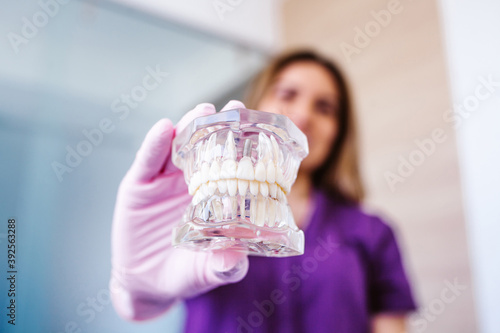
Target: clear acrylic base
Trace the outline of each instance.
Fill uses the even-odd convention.
[[[174,246],[184,247],[196,250],[221,250],[225,249],[246,252],[253,256],[284,257],[304,254],[304,234],[300,229],[294,230],[287,228],[281,230],[265,226],[257,226],[245,220],[239,219],[227,222],[209,223],[197,219],[184,223],[174,230]]]

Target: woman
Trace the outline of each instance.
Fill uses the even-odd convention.
[[[332,63],[312,52],[305,51],[287,54],[278,58],[263,71],[253,85],[247,104],[249,108],[288,115],[308,137],[310,153],[302,163],[288,200],[298,226],[305,232],[306,246],[304,256],[281,258],[248,257],[241,253],[225,251],[206,253],[172,248],[170,242],[172,230],[190,199],[181,172],[172,165],[169,156],[172,137],[194,118],[215,112],[211,104],[200,104],[180,121],[175,128],[168,119],[161,120],[150,130],[131,168],[123,180],[118,193],[113,226],[113,269],[111,287],[115,308],[125,318],[139,320],[156,317],[180,300],[186,300],[187,316],[186,332],[405,332],[405,313],[416,309],[392,230],[377,217],[367,215],[358,208],[364,194],[358,171],[353,117],[347,86],[340,72]],[[231,101],[224,109],[244,107],[241,102]]]

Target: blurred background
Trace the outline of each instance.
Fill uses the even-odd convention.
[[[412,0],[334,1],[198,0],[176,1],[131,0],[97,1],[40,0],[3,3],[0,19],[0,236],[2,282],[0,286],[1,332],[182,332],[185,313],[182,304],[158,320],[137,324],[120,320],[109,301],[110,229],[116,190],[147,130],[161,117],[170,117],[174,122],[200,102],[210,102],[221,108],[229,99],[241,99],[246,85],[273,54],[288,48],[311,47],[336,60],[348,75],[352,85],[360,129],[362,172],[369,192],[365,209],[385,215],[396,231],[420,309],[409,318],[409,332],[498,332],[500,307],[500,241],[500,174],[500,84],[499,1]],[[8,324],[8,311],[7,220],[16,219],[16,326]],[[100,128],[103,138],[91,141],[88,136]]]

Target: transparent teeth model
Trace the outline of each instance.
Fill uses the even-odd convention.
[[[234,109],[195,119],[174,139],[172,157],[173,163],[183,171],[189,192],[193,197],[179,225],[174,231],[174,245],[206,250],[227,249],[246,251],[253,255],[270,256],[289,256],[302,254],[304,247],[304,234],[296,226],[286,198],[296,178],[300,162],[308,153],[307,138],[286,116],[245,109]]]

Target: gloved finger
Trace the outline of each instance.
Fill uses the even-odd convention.
[[[203,103],[197,105],[194,109],[185,114],[177,124],[174,131],[174,137],[183,130],[185,129],[188,124],[196,118],[207,115],[214,114],[216,111],[215,107],[209,103]],[[166,162],[164,170],[162,172],[165,174],[170,174],[180,170],[176,167],[172,161],[170,157]]]
[[[128,176],[135,181],[144,182],[153,179],[160,171],[164,165],[166,160],[170,156],[171,144],[174,132],[173,124],[170,120],[165,118],[159,121],[150,129],[137,153],[134,161],[128,173]]]
[[[249,265],[248,257],[246,253],[239,252],[235,251],[224,250],[213,252],[212,254],[208,259],[206,275],[211,284],[218,285],[237,282],[243,279],[247,273]]]
[[[224,111],[239,108],[246,108],[244,104],[240,101],[236,100],[230,100],[221,110],[221,112]]]
[[[207,115],[214,114],[216,110],[213,104],[207,103],[202,103],[197,105],[194,109],[190,111],[182,117],[175,127],[174,137],[183,130],[185,129],[188,124],[196,118]],[[166,161],[165,168],[161,171],[165,174],[170,174],[179,171],[177,167],[173,163],[170,158]],[[233,109],[238,108],[245,108],[245,106],[242,102],[235,100],[230,100],[224,107],[221,111]]]
[[[202,103],[197,105],[194,109],[185,114],[177,124],[175,127],[175,131],[176,133],[180,133],[188,124],[196,118],[212,114],[216,112],[216,110],[213,104],[207,103]]]
[[[159,290],[162,290],[164,294],[173,295],[186,299],[196,296],[222,285],[239,281],[244,278],[248,270],[248,259],[247,254],[228,250],[221,250],[214,252],[199,252],[181,248],[174,248],[167,257],[162,268]]]

